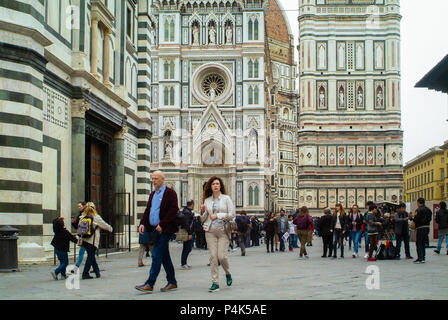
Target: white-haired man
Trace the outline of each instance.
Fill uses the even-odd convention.
[[[147,293],[152,293],[156,281],[162,265],[167,275],[167,280],[168,284],[160,290],[163,292],[171,291],[177,288],[177,282],[175,278],[175,273],[174,268],[169,251],[169,241],[177,230],[174,220],[175,220],[179,209],[178,204],[177,195],[175,191],[164,184],[165,178],[164,174],[160,171],[154,171],[151,176],[155,189],[150,195],[146,209],[140,222],[139,233],[143,234],[145,230],[150,233],[150,238],[154,244],[152,255],[152,263],[148,278],[144,285],[134,287],[139,291]]]

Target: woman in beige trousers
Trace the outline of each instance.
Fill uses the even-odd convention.
[[[210,261],[212,280],[212,285],[209,289],[209,293],[219,291],[219,276],[218,261],[220,262],[226,274],[227,285],[231,287],[232,281],[227,253],[231,237],[231,226],[230,222],[235,218],[235,209],[231,198],[226,194],[225,187],[222,180],[218,177],[214,176],[208,180],[204,188],[203,199],[204,203],[201,207],[201,221],[205,230],[207,245],[210,255]]]

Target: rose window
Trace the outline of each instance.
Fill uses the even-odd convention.
[[[201,86],[202,91],[207,97],[211,97],[211,92],[213,88],[215,96],[215,97],[219,97],[224,93],[226,86],[225,80],[224,79],[221,75],[215,74],[210,74],[205,77],[202,81]]]

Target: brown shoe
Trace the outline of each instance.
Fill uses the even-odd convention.
[[[161,288],[161,292],[175,291],[173,290],[177,289],[177,285],[172,284],[168,284],[163,288]]]
[[[138,266],[139,267],[143,267],[146,266],[142,263],[139,263]]]
[[[150,294],[151,293],[153,292],[153,288],[150,286],[146,284],[138,286],[136,286],[135,289],[141,292]]]

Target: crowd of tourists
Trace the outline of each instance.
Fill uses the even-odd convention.
[[[233,282],[229,260],[227,254],[240,248],[242,257],[247,255],[246,247],[265,245],[267,253],[282,252],[298,250],[298,258],[305,260],[310,258],[306,247],[312,246],[313,237],[317,236],[322,238],[323,248],[321,258],[344,258],[344,250],[347,244],[353,258],[358,258],[360,249],[364,246],[365,252],[364,258],[369,262],[379,259],[400,259],[403,244],[406,259],[412,259],[410,248],[410,229],[414,229],[416,236],[416,264],[425,263],[432,212],[426,205],[423,197],[417,200],[418,209],[413,213],[406,212],[406,204],[401,203],[392,210],[387,210],[370,201],[366,205],[367,210],[362,214],[358,205],[353,205],[347,212],[339,202],[333,209],[325,208],[320,217],[311,217],[308,208],[303,206],[293,214],[288,214],[282,209],[278,213],[270,212],[260,219],[254,216],[249,217],[244,210],[237,217],[231,197],[227,193],[222,179],[216,176],[210,178],[205,185],[198,213],[194,213],[195,204],[193,200],[188,201],[186,207],[179,211],[178,197],[175,191],[165,185],[163,172],[156,171],[151,174],[155,189],[150,195],[147,206],[138,226],[140,248],[138,254],[138,267],[144,267],[143,256],[151,257],[151,264],[148,277],[142,285],[135,286],[136,290],[145,293],[152,293],[162,265],[165,271],[167,283],[160,291],[166,292],[178,289],[174,266],[170,257],[169,242],[176,241],[183,243],[180,269],[189,271],[188,257],[195,245],[198,250],[208,250],[212,283],[209,292],[220,291],[219,266],[223,268],[227,286],[231,286]],[[100,242],[100,229],[112,232],[112,227],[101,218],[92,202],[78,204],[79,215],[71,220],[73,228],[77,230],[76,236],[67,230],[62,217],[54,220],[53,227],[55,235],[52,244],[61,265],[50,273],[55,280],[67,277],[69,242],[75,242],[80,246],[78,258],[73,272],[77,272],[82,263],[86,251],[87,257],[82,274],[82,279],[94,279],[89,275],[92,267],[97,279],[101,276],[95,256]],[[440,254],[442,244],[445,238],[448,255],[448,213],[445,202],[441,202],[436,219],[439,229],[439,241],[435,253]]]

